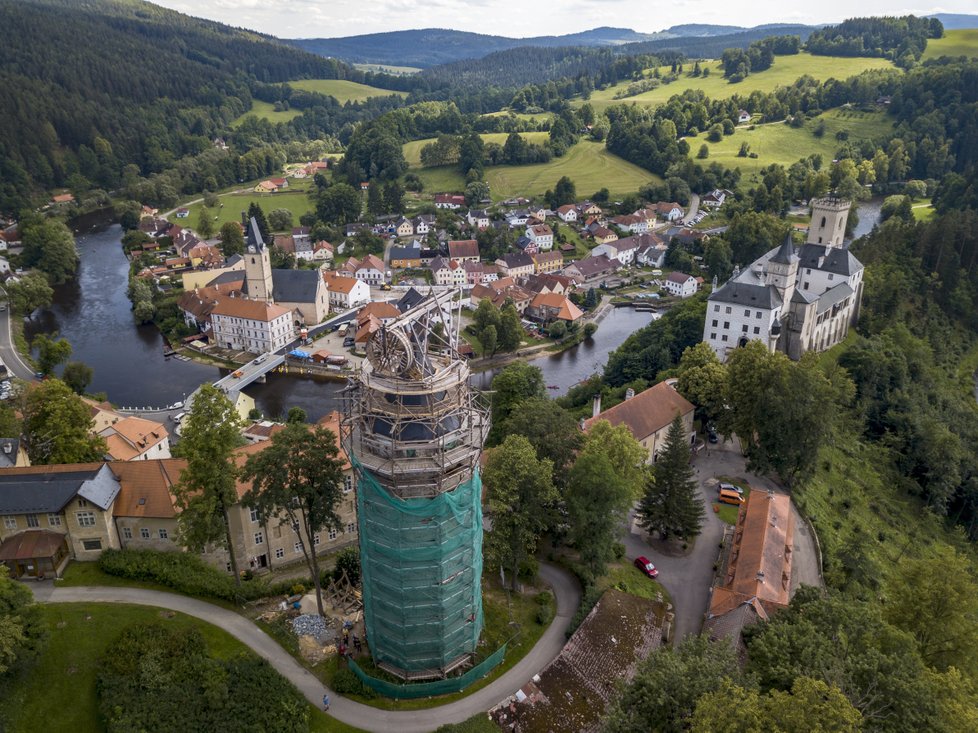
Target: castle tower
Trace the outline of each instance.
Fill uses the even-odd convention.
[[[248,228],[244,257],[247,294],[250,298],[266,302],[273,302],[273,291],[272,272],[268,249],[264,241],[255,218],[251,218]]]
[[[778,291],[783,303],[782,318],[788,314],[790,300],[794,293],[797,276],[799,258],[795,253],[790,231],[778,251],[768,260],[765,270],[765,284],[774,286]]]
[[[848,215],[851,204],[849,200],[831,196],[812,200],[812,217],[808,234],[807,243],[822,245],[829,247],[841,247],[843,243]]]
[[[442,678],[470,661],[479,641],[483,622],[481,595],[482,555],[481,483],[478,469],[480,452],[489,426],[487,411],[478,403],[468,383],[469,368],[457,351],[458,335],[449,313],[452,291],[428,298],[373,333],[367,345],[367,358],[348,387],[342,442],[358,475],[357,498],[366,637],[373,660],[381,669],[407,680]]]

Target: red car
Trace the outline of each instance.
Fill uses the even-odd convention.
[[[640,556],[635,559],[634,563],[636,567],[650,578],[656,578],[659,573],[655,566],[647,557]]]

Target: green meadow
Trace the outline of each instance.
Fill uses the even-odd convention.
[[[253,115],[261,119],[265,119],[273,123],[286,122],[300,115],[302,111],[298,109],[292,109],[281,111],[276,111],[273,104],[259,100],[252,99],[252,109],[237,118],[231,123],[232,128],[240,125],[246,117]]]
[[[630,82],[622,82],[602,90],[595,90],[588,101],[599,112],[614,104],[631,103],[654,106],[666,102],[669,98],[690,89],[702,90],[708,97],[715,99],[728,98],[735,95],[748,95],[754,91],[771,92],[777,87],[790,85],[802,76],[809,75],[820,81],[830,78],[844,79],[870,69],[890,69],[895,68],[890,61],[878,58],[814,56],[804,52],[796,55],[777,56],[771,69],[750,75],[739,83],[732,84],[722,77],[722,68],[719,61],[701,61],[701,67],[710,69],[709,77],[693,77],[688,75],[693,66],[692,61],[686,64],[683,75],[676,81],[641,94],[621,99],[613,99],[617,93],[625,90]],[[661,67],[659,73],[669,73],[669,67]],[[584,105],[584,100],[576,100],[576,106]]]
[[[353,102],[361,102],[373,97],[396,95],[404,97],[408,93],[382,89],[346,80],[330,79],[307,79],[288,82],[293,88],[331,96],[337,99],[340,103]]]
[[[959,56],[978,57],[978,29],[947,30],[943,38],[929,40],[922,58],[925,60],[942,56],[948,56],[955,57]]]

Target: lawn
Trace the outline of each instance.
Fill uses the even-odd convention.
[[[740,186],[749,188],[757,182],[756,172],[774,163],[789,166],[801,158],[816,153],[821,154],[826,165],[830,165],[842,143],[835,136],[842,131],[848,132],[850,141],[881,138],[893,128],[883,112],[866,112],[840,108],[826,112],[817,118],[807,121],[804,127],[794,128],[784,122],[757,125],[752,129],[741,127],[733,134],[716,143],[708,142],[705,135],[686,139],[690,146],[690,156],[696,156],[704,143],[709,147],[709,156],[704,163],[717,161],[730,168],[740,168],[742,175]],[[738,157],[739,148],[745,142],[749,144],[751,153],[757,153],[758,158]],[[819,139],[813,132],[819,119],[825,122],[825,134]]]
[[[929,199],[922,199],[912,203],[912,210],[915,220],[919,222],[927,222],[935,218],[937,213]]]
[[[601,579],[598,584],[601,589],[615,588],[631,595],[651,600],[657,600],[661,597],[665,603],[670,603],[670,598],[668,592],[659,582],[648,577],[630,562],[610,566],[608,572]]]
[[[41,614],[49,628],[50,636],[40,658],[35,665],[14,679],[0,703],[0,718],[9,723],[8,733],[32,733],[37,730],[90,732],[104,729],[98,715],[95,678],[100,657],[125,626],[129,624],[160,621],[177,628],[195,627],[201,632],[213,657],[224,659],[243,653],[252,653],[245,645],[221,629],[185,615],[148,607],[122,604],[70,603],[41,606]],[[357,730],[342,724],[310,705],[310,731],[345,733]]]
[[[496,166],[485,168],[485,180],[489,183],[493,200],[500,200],[520,195],[529,197],[540,196],[547,190],[553,188],[560,177],[567,176],[575,183],[578,197],[589,196],[602,188],[608,188],[613,197],[637,191],[642,185],[660,179],[653,174],[607,151],[603,143],[581,140],[563,156],[545,163],[519,166]],[[419,176],[424,183],[426,192],[462,191],[465,187],[464,177],[455,166],[432,168],[413,167],[411,171]],[[416,141],[405,146],[406,156],[415,154],[413,146],[420,152],[420,145],[431,141]],[[483,135],[484,138],[505,140],[506,133]],[[521,133],[531,141],[548,133]]]
[[[922,58],[923,60],[945,56],[955,57],[960,56],[978,57],[978,29],[959,29],[955,30],[946,30],[944,38],[928,40],[927,46]]]
[[[396,95],[403,97],[407,96],[406,92],[388,90],[370,86],[351,81],[334,79],[307,79],[288,82],[293,88],[331,96],[337,99],[340,103],[353,102],[361,102],[373,97]]]
[[[417,167],[421,166],[420,152],[424,146],[434,142],[434,138],[406,142],[402,148],[407,163],[411,166]],[[509,133],[485,133],[480,135],[484,142],[502,145],[506,142]],[[524,132],[520,135],[529,142],[541,144],[549,139],[549,132]]]
[[[232,121],[231,127],[236,127],[240,125],[248,115],[253,115],[261,119],[266,119],[273,123],[286,122],[302,114],[302,110],[296,109],[291,109],[283,111],[275,111],[273,103],[253,99],[251,109]]]
[[[311,185],[311,181],[299,181],[294,183],[290,180],[290,187],[287,192],[269,194],[252,192],[224,194],[220,198],[220,205],[210,210],[213,217],[215,234],[224,223],[231,221],[240,221],[241,212],[246,212],[251,202],[258,202],[266,214],[275,209],[282,208],[289,209],[293,214],[293,224],[298,227],[300,215],[314,210],[314,205],[307,196],[307,192]],[[191,210],[189,216],[181,222],[192,228],[196,227],[200,211],[203,207],[203,203],[199,202],[187,207]]]
[[[616,100],[615,94],[626,89],[630,82],[626,81],[602,90],[595,90],[588,100],[597,113],[612,105],[624,103],[636,103],[644,105],[657,105],[666,102],[670,97],[690,89],[700,89],[709,97],[715,99],[728,98],[735,95],[747,96],[754,91],[771,92],[777,87],[790,85],[803,75],[809,75],[823,81],[829,78],[844,79],[870,69],[895,68],[890,61],[878,58],[813,56],[806,53],[790,56],[776,56],[774,65],[769,69],[749,76],[741,82],[732,84],[722,77],[722,70],[719,61],[701,62],[701,66],[710,69],[710,76],[694,78],[688,75],[693,63],[686,63],[686,72],[675,82],[635,96]],[[575,101],[576,106],[584,105],[585,99]],[[669,67],[661,67],[660,73],[668,73]]]
[[[719,502],[714,499],[711,509],[713,505],[720,507],[716,514],[720,520],[731,525],[736,525],[740,507]],[[750,494],[751,489],[748,483],[738,478],[727,476],[719,476],[718,479],[723,482],[730,483],[742,489],[745,501]]]

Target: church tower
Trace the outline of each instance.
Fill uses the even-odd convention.
[[[768,261],[765,271],[765,284],[773,286],[777,289],[783,303],[782,312],[782,318],[788,315],[790,301],[794,293],[797,276],[799,257],[795,254],[790,232],[780,248]]]
[[[251,218],[249,223],[245,250],[244,255],[247,294],[249,298],[266,302],[273,302],[273,284],[269,253],[258,226],[255,218]]]
[[[843,243],[848,215],[851,204],[849,200],[832,196],[812,200],[812,217],[808,234],[807,243],[832,247],[841,247]]]

